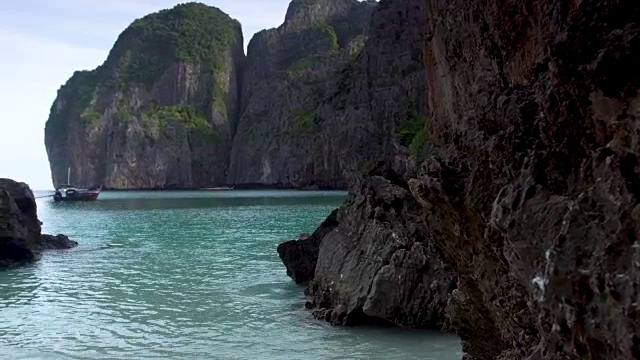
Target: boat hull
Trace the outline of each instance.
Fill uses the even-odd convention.
[[[86,193],[82,194],[74,195],[69,195],[65,197],[62,197],[54,196],[54,201],[59,202],[83,201],[94,201],[98,199],[99,193]]]
[[[98,196],[99,196],[101,191],[101,186],[100,188],[87,190],[86,189],[68,188],[58,189],[53,197],[55,202],[93,201],[97,200]]]

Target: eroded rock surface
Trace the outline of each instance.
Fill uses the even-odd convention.
[[[338,156],[342,149],[329,142],[327,137],[319,132],[329,130],[327,120],[320,116],[318,108],[335,93],[346,69],[361,50],[366,39],[372,11],[376,6],[376,2],[349,0],[292,0],[289,6],[284,23],[277,28],[261,31],[252,38],[248,46],[247,59],[242,85],[242,109],[239,119],[230,158],[228,182],[233,184],[256,183],[293,186],[299,188],[313,187],[328,188],[347,188]],[[345,128],[332,128],[331,133],[342,132]]]
[[[337,213],[338,228],[319,238],[281,244],[279,251],[290,276],[296,280],[290,268],[301,269],[305,280],[314,278],[307,292],[311,297],[307,305],[316,316],[336,324],[354,325],[380,323],[441,329],[444,324],[444,309],[450,293],[455,287],[455,278],[435,256],[420,220],[418,203],[411,196],[405,177],[415,172],[416,164],[428,153],[426,90],[423,54],[423,43],[426,31],[425,3],[421,0],[384,0],[379,3],[373,13],[366,42],[343,73],[331,95],[318,108],[319,125],[313,129],[313,139],[301,143],[302,150],[311,145],[314,149],[301,153],[309,165],[295,172],[308,180],[327,169],[346,185],[347,181],[352,185],[349,201]],[[385,161],[362,181],[362,174],[371,169],[380,158]],[[294,157],[285,157],[290,163],[299,159],[297,149]],[[288,258],[282,257],[282,249],[289,249]]]
[[[422,204],[421,217],[444,261],[456,271],[461,280],[448,308],[453,328],[460,334],[469,359],[640,359],[639,295],[640,279],[639,207],[640,203],[638,156],[640,152],[640,72],[636,71],[640,54],[640,3],[633,1],[524,1],[437,0],[428,2],[429,41],[425,50],[430,100],[433,116],[433,140],[440,154],[428,161],[419,179],[410,181],[412,192]]]
[[[297,240],[293,240],[280,244],[277,249],[279,255],[287,270],[287,275],[291,277],[296,283],[305,283],[310,281],[313,277],[315,272],[320,243],[327,234],[335,229],[338,224],[337,219],[338,210],[334,210],[312,235],[302,234]]]
[[[315,316],[335,324],[354,325],[387,323],[406,326],[441,329],[444,325],[444,310],[451,292],[456,286],[455,276],[443,265],[434,252],[425,228],[420,222],[420,207],[410,194],[408,184],[391,167],[381,164],[362,181],[359,191],[353,193],[345,205],[338,210],[337,217],[338,226],[321,239],[313,280],[308,289],[310,300],[306,307],[313,309]]]
[[[28,185],[8,179],[0,179],[0,267],[3,267],[31,262],[39,259],[42,251],[48,249],[70,248],[78,244],[62,234],[55,237],[41,234],[41,224],[37,217],[37,207],[34,196]]]

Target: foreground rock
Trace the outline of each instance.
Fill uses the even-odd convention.
[[[48,235],[42,235],[40,223],[37,217],[37,206],[32,192],[26,184],[7,179],[0,179],[0,267],[4,267],[38,260],[43,250],[50,249],[65,249],[77,246],[76,242],[69,240],[65,235],[59,235],[55,237]]]
[[[440,157],[429,161],[421,178],[411,182],[412,192],[423,204],[422,216],[430,235],[445,260],[460,276],[460,285],[449,306],[452,325],[464,341],[464,348],[471,359],[640,359],[640,226],[639,156],[640,152],[640,73],[637,68],[640,57],[640,3],[636,1],[544,1],[506,2],[471,0],[430,0],[428,13],[431,35],[425,51],[433,117],[433,140],[440,148]]]
[[[312,309],[316,317],[338,325],[391,324],[406,326],[441,329],[445,322],[444,312],[450,292],[456,287],[455,277],[435,255],[424,227],[420,224],[418,211],[420,207],[410,194],[407,183],[393,170],[383,166],[371,173],[362,183],[359,191],[351,195],[347,203],[325,221],[334,226],[329,232],[326,225],[319,228],[310,239],[296,242],[299,250],[290,253],[307,258],[287,262],[283,259],[288,269],[293,266],[307,278],[310,270],[315,268],[315,274],[307,292],[310,297],[307,307]],[[290,248],[294,247],[291,242],[280,246]]]

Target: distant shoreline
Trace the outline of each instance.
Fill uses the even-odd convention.
[[[241,185],[224,186],[205,188],[183,188],[179,187],[157,188],[144,188],[116,189],[103,187],[102,191],[117,192],[153,191],[155,192],[168,191],[191,192],[226,192],[240,190],[285,190],[308,191],[348,191],[348,188],[330,187],[312,187],[300,188],[288,185],[273,185],[251,184],[245,184]],[[55,190],[45,190],[39,189],[33,191],[44,192],[52,192]]]

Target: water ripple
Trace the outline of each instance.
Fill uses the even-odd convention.
[[[344,194],[285,192],[175,193],[105,193],[105,198],[95,203],[61,204],[39,201],[39,212],[47,232],[68,234],[82,244],[70,252],[50,252],[35,266],[0,272],[0,358],[9,353],[12,359],[189,359],[204,358],[227,359],[306,359],[311,358],[334,359],[460,359],[459,341],[455,337],[416,331],[360,328],[353,329],[337,328],[315,321],[304,308],[302,290],[287,278],[274,250],[279,241],[312,230],[341,200]],[[104,249],[108,243],[118,243],[119,247]]]

